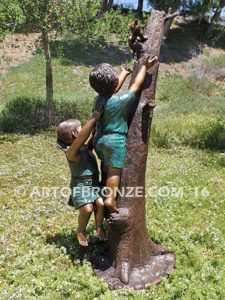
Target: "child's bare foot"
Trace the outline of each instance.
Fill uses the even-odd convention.
[[[106,199],[104,202],[105,208],[106,206],[108,210],[109,208],[110,213],[116,212],[117,214],[119,211],[117,207],[116,208],[116,204],[115,200],[114,203],[110,200],[112,199]]]
[[[88,242],[86,233],[81,231],[80,231],[78,228],[76,233],[77,239],[78,241],[81,246],[86,247],[88,246]]]
[[[102,242],[106,241],[107,239],[105,235],[105,232],[103,226],[98,227],[96,228],[97,236],[99,241]]]

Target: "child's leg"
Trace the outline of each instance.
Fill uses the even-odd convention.
[[[80,245],[86,247],[84,246],[88,246],[88,243],[86,233],[86,228],[90,218],[93,211],[93,204],[89,203],[91,204],[87,204],[79,208],[78,226],[77,233],[77,238]]]
[[[103,199],[99,197],[95,202],[96,213],[95,214],[96,229],[97,235],[100,240],[104,240],[105,239],[105,235],[103,226],[102,221],[103,223],[104,211],[104,204]]]
[[[112,212],[118,212],[118,210],[116,206],[116,195],[118,187],[119,187],[121,174],[121,169],[117,168],[108,167],[108,170],[106,184],[107,190],[106,188],[107,197],[104,203],[107,208]]]
[[[102,186],[105,186],[106,185],[107,175],[108,168],[102,161],[101,163],[101,182]]]

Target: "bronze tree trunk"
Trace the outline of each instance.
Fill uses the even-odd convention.
[[[96,257],[94,269],[96,274],[104,279],[108,284],[110,289],[125,288],[143,289],[147,287],[151,284],[160,282],[161,279],[169,274],[175,265],[175,257],[161,246],[154,243],[148,236],[145,218],[145,178],[149,139],[154,106],[155,108],[155,93],[158,69],[158,65],[155,65],[152,69],[148,71],[142,90],[132,108],[126,146],[127,147],[125,165],[122,172],[120,191],[128,192],[129,187],[139,187],[139,191],[140,195],[135,195],[134,189],[131,196],[124,195],[118,196],[117,203],[119,210],[118,214],[114,213],[111,219],[111,223],[109,227],[109,241],[105,251]],[[134,69],[132,74],[131,83],[132,83],[138,72],[143,60],[144,56],[159,56],[164,30],[164,12],[153,10],[146,26],[145,35],[149,38],[143,45],[142,49],[137,54],[137,59],[134,64]]]

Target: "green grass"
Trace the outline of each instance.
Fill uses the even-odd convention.
[[[215,57],[209,60],[208,63],[210,66],[220,68],[225,68],[225,55],[223,54],[217,57]]]
[[[154,144],[160,147],[170,147],[173,145],[186,145],[201,148],[224,151],[225,149],[225,91],[207,77],[197,78],[194,71],[192,76],[185,78],[179,75],[175,75],[165,74],[160,77],[157,93],[157,97],[159,103],[155,110],[155,118],[153,124],[153,131],[152,135]]]
[[[176,268],[169,277],[158,286],[152,286],[148,291],[108,291],[106,284],[92,274],[89,260],[97,249],[93,218],[89,226],[90,247],[86,252],[82,252],[74,238],[74,232],[77,225],[77,212],[68,206],[66,192],[60,195],[59,188],[69,187],[70,174],[65,158],[55,145],[55,131],[49,131],[31,135],[19,134],[0,134],[1,159],[0,164],[0,207],[1,211],[0,234],[0,299],[103,299],[202,300],[223,300],[224,282],[224,184],[225,180],[224,123],[225,92],[215,83],[208,78],[196,78],[195,74],[186,79],[179,75],[173,76],[165,74],[159,76],[157,95],[158,105],[155,110],[146,181],[148,195],[146,201],[146,217],[149,234],[152,238],[174,252],[177,260]],[[81,42],[71,41],[64,44],[59,44],[53,60],[54,80],[54,95],[56,100],[76,101],[88,111],[94,95],[88,84],[88,74],[93,66],[89,49],[83,49]],[[1,78],[0,103],[1,107],[17,99],[44,99],[45,93],[44,59],[39,53],[29,62],[11,70]],[[108,60],[118,69],[122,61],[130,62],[130,56],[112,47],[103,49],[91,49],[95,63]]]
[[[163,149],[151,148],[147,172],[147,190],[153,187],[152,195],[147,197],[147,224],[149,232],[153,239],[174,251],[177,261],[177,266],[168,280],[146,292],[109,292],[104,283],[93,275],[88,260],[96,249],[93,227],[93,218],[89,227],[91,246],[86,254],[82,253],[74,237],[74,233],[77,223],[77,212],[66,205],[67,198],[62,196],[58,191],[54,197],[54,187],[62,188],[69,186],[69,171],[63,155],[55,146],[55,137],[53,133],[43,133],[33,136],[19,135],[1,136],[0,147],[2,157],[0,165],[1,178],[1,223],[0,232],[1,238],[0,271],[0,299],[20,299],[20,294],[26,299],[37,297],[41,299],[93,299],[97,297],[101,299],[131,299],[135,298],[144,299],[223,299],[221,282],[223,277],[224,266],[223,257],[224,188],[225,174],[220,162],[224,155],[219,153],[208,153],[204,151],[181,147],[170,149]],[[50,194],[39,195],[42,188],[47,186],[53,189]],[[176,188],[177,195],[169,191]],[[183,197],[180,191],[183,187]]]

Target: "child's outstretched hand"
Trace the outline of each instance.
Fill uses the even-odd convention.
[[[103,107],[105,106],[101,105],[98,105],[95,109],[92,114],[92,116],[97,122],[99,120],[103,112]]]
[[[147,69],[151,68],[154,64],[158,62],[158,57],[156,56],[151,59],[150,59],[149,55],[145,60],[143,64],[147,67]]]
[[[121,65],[121,69],[122,71],[127,73],[127,75],[130,75],[132,73],[132,69],[129,67]]]

